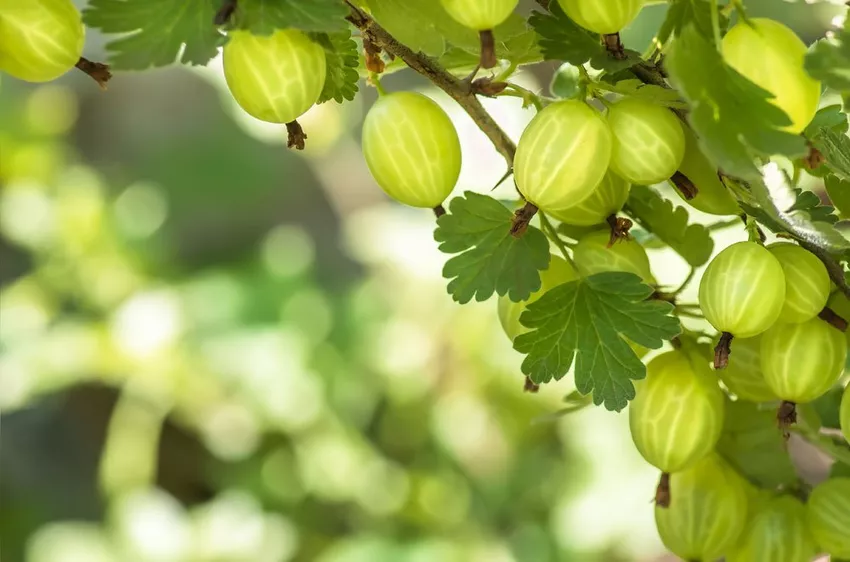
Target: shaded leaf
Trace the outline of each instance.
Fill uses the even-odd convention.
[[[825,164],[827,168],[839,177],[846,180],[850,180],[850,140],[847,135],[833,128],[821,127],[810,136],[811,144],[819,150],[826,160]]]
[[[835,32],[831,32],[829,37],[819,40],[807,54],[805,60],[805,66],[808,73],[813,77],[819,80],[827,87],[840,91],[850,91],[850,32],[846,28]]]
[[[322,103],[332,99],[341,104],[345,100],[353,100],[358,92],[359,73],[358,69],[360,60],[357,43],[352,39],[350,30],[345,30],[340,32],[331,34],[311,34],[311,37],[323,46],[326,56],[326,80],[321,94],[317,103]]]

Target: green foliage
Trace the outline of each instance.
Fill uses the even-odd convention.
[[[276,29],[295,28],[305,31],[330,33],[344,30],[347,26],[344,19],[348,12],[344,4],[335,0],[312,0],[308,3],[301,0],[239,0],[238,7],[234,15],[233,24],[240,29],[246,29],[256,34],[265,35],[273,33]]]
[[[356,43],[351,37],[351,32],[347,30],[331,34],[314,34],[313,38],[319,42],[325,49],[326,53],[327,75],[324,87],[319,99],[319,104],[332,99],[338,103],[342,103],[346,100],[350,101],[354,99],[358,91],[359,74],[358,72],[359,62],[358,48]]]
[[[814,147],[826,158],[826,167],[843,179],[850,180],[850,140],[841,129],[840,121],[839,124],[833,127],[823,126],[815,130],[809,138]],[[846,132],[846,116],[844,126]]]
[[[768,103],[769,94],[736,72],[724,62],[711,39],[701,34],[695,24],[688,24],[682,30],[666,60],[666,67],[674,84],[690,104],[689,122],[701,140],[701,145],[724,173],[747,179],[758,177],[758,170],[752,159],[757,155],[769,156],[779,154],[795,158],[806,153],[803,138],[778,130],[791,122],[780,109]]]
[[[546,293],[522,314],[520,322],[533,330],[517,337],[514,344],[516,350],[527,355],[522,364],[522,371],[538,384],[560,379],[566,375],[575,361],[575,387],[583,394],[593,394],[594,403],[615,411],[621,411],[636,394],[632,381],[645,378],[646,368],[623,338],[652,349],[659,348],[663,342],[677,336],[681,330],[678,320],[670,314],[674,308],[669,303],[648,299],[653,292],[652,288],[642,283],[636,275],[622,272],[608,272],[560,285]]]
[[[652,189],[644,186],[633,186],[627,204],[627,213],[647,230],[653,232],[659,239],[677,252],[692,266],[697,267],[706,263],[712,254],[714,244],[709,232],[704,226],[697,224],[688,224],[689,217],[687,211],[681,206],[674,207],[671,201],[664,199]]]
[[[850,32],[844,28],[836,32],[830,37],[819,40],[806,56],[806,69],[813,77],[819,80],[827,87],[840,91],[850,91],[850,51]]]
[[[451,200],[449,213],[439,218],[434,237],[440,244],[439,249],[446,253],[459,255],[452,258],[445,265],[443,275],[450,280],[448,290],[455,300],[463,304],[474,298],[479,301],[486,300],[495,293],[508,296],[515,302],[525,300],[541,287],[539,271],[547,268],[549,261],[549,244],[542,232],[531,226],[523,236],[518,238],[510,235],[513,214],[494,198],[467,191],[463,196]]]

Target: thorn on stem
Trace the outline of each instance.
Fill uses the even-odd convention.
[[[495,44],[495,38],[492,30],[484,30],[479,32],[481,50],[480,61],[480,65],[482,68],[489,69],[495,67],[497,63]]]
[[[532,381],[530,377],[526,375],[523,388],[524,392],[535,393],[539,391],[540,386]]]
[[[666,472],[662,472],[656,489],[655,500],[656,506],[663,508],[668,508],[671,502],[670,479],[670,474]]]
[[[526,231],[531,220],[539,210],[534,204],[527,202],[521,209],[516,211],[514,215],[510,232],[511,235],[516,238],[520,238]]]
[[[676,188],[686,200],[692,200],[697,196],[699,192],[696,186],[686,175],[679,171],[676,171],[670,179]]]
[[[236,0],[223,0],[221,7],[216,13],[214,19],[214,24],[217,26],[221,26],[229,22],[236,10],[238,1]]]
[[[433,211],[435,215],[438,219],[442,216],[446,214],[447,214],[447,212],[443,206],[444,205],[440,204],[433,208]]]
[[[633,225],[633,223],[629,218],[618,217],[614,214],[611,214],[605,219],[610,228],[610,237],[607,245],[608,249],[621,240],[628,240],[630,237],[629,233],[630,229]]]
[[[848,327],[848,321],[839,315],[829,307],[825,307],[818,315],[819,318],[825,321],[837,329],[843,332],[846,332]]]
[[[304,150],[305,146],[305,142],[308,137],[296,119],[286,124],[288,135],[287,148],[294,148],[298,150]]]
[[[717,370],[723,369],[727,367],[731,350],[731,343],[734,336],[728,332],[723,332],[714,350],[715,351],[714,360],[714,368]]]
[[[84,72],[97,82],[102,90],[106,90],[108,81],[111,79],[112,75],[108,65],[102,63],[90,61],[85,58],[81,57],[76,64],[76,68]]]
[[[777,421],[782,433],[786,440],[790,437],[789,427],[797,422],[796,405],[794,402],[788,401],[782,401],[777,410]]]
[[[603,44],[611,57],[617,60],[625,60],[627,57],[619,32],[612,34],[606,34],[602,36]]]

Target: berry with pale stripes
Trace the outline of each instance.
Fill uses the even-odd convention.
[[[326,74],[326,62],[324,49],[302,32],[294,29],[284,29],[267,36],[255,35],[247,31],[234,31],[229,34],[229,40],[223,50],[223,69],[227,84],[235,100],[247,113],[260,120],[273,123],[288,123],[294,121],[316,103],[324,86]]]
[[[778,323],[764,333],[761,339],[761,366],[766,383],[781,400],[797,403],[808,403],[818,398],[835,385],[843,372],[847,353],[847,348],[843,333],[819,318],[815,318],[804,323],[790,324]]]
[[[707,356],[698,349],[685,347],[681,351],[675,350],[656,357],[648,364],[646,378],[635,383],[636,395],[629,408],[629,421],[632,438],[638,450],[647,462],[665,472],[675,472],[686,468],[712,451],[720,437],[723,425],[724,409],[724,396],[710,368]]]
[[[807,507],[809,524],[817,544],[835,559],[850,558],[850,478],[841,477],[830,479],[816,486],[808,498]]]
[[[766,248],[778,259],[784,271],[786,284],[786,295],[784,304],[778,321],[792,323],[804,322],[813,318],[822,310],[828,301],[830,289],[830,280],[829,275],[823,262],[810,252],[795,244],[789,243],[775,243]]]
[[[756,562],[760,561],[781,562],[811,562],[818,550],[807,522],[806,506],[799,500],[786,494],[770,499],[753,508],[754,512],[737,546],[725,556],[726,562]]]
[[[728,247],[719,253],[706,268],[699,287],[699,303],[705,317],[718,331],[729,333],[738,338],[754,337],[771,327],[779,317],[785,300],[785,277],[779,261],[765,248],[755,242],[739,242]]]
[[[526,200],[546,212],[564,210],[576,205],[588,198],[607,172],[611,157],[612,139],[610,128],[602,115],[584,102],[573,100],[565,100],[551,104],[537,114],[523,133],[518,144],[514,165],[514,177],[518,188]]]
[[[690,199],[685,199],[678,189],[674,191],[691,206],[705,213],[717,215],[726,215],[741,214],[736,199],[720,180],[716,166],[711,163],[702,151],[695,135],[689,127],[682,127],[685,137],[685,153],[678,170],[682,174],[697,188],[697,195]]]
[[[809,75],[804,66],[807,48],[804,42],[789,28],[780,22],[765,18],[750,18],[746,21],[741,21],[731,28],[722,41],[722,52],[725,62],[748,79],[773,95],[768,101],[783,111],[789,117],[789,124],[784,128],[790,133],[800,133],[810,123],[818,109],[821,93],[821,84]]]
[[[502,23],[509,17],[518,4],[518,0],[440,0],[441,4],[452,18],[466,27],[477,31],[490,30]]]
[[[780,400],[767,384],[761,369],[761,335],[752,338],[736,339],[734,343],[734,352],[730,355],[727,367],[716,372],[728,389],[740,399],[755,402],[770,402]]]
[[[656,281],[650,268],[650,263],[645,250],[637,241],[632,238],[616,240],[609,248],[610,238],[610,230],[605,229],[595,231],[583,236],[574,249],[574,260],[579,273],[585,277],[599,273],[617,271],[629,272],[639,276],[645,284],[655,285]]]
[[[606,116],[613,135],[613,148],[611,160],[611,169],[632,184],[650,185],[667,180],[676,172],[683,160],[686,144],[682,125],[679,119],[667,108],[650,102],[634,98],[626,98],[613,105]]]
[[[564,223],[577,226],[591,226],[604,223],[607,217],[617,212],[622,208],[629,196],[630,184],[625,180],[609,171],[602,180],[593,190],[591,195],[579,204],[564,210],[554,211],[550,214],[555,218]]]
[[[367,165],[379,186],[391,197],[402,203],[415,207],[432,208],[442,204],[452,191],[459,177],[461,166],[461,149],[457,132],[448,115],[433,101],[422,94],[411,92],[397,92],[380,96],[365,118],[362,136],[362,148]]]
[[[644,4],[644,0],[558,0],[559,4],[570,18],[582,27],[596,33],[605,34],[612,34],[620,31],[633,21]]]
[[[74,67],[79,60],[84,46],[85,33],[80,13],[71,0],[0,0],[0,70],[16,78],[31,82],[46,82],[56,79]]]
[[[670,507],[655,506],[655,520],[660,537],[667,548],[684,560],[715,560],[736,544],[746,523],[747,505],[747,492],[741,477],[730,468],[715,452],[708,455],[689,468],[672,474],[670,478]]]

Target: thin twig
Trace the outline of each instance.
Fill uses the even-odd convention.
[[[392,56],[402,59],[409,67],[426,77],[456,101],[470,116],[477,125],[487,136],[501,155],[505,158],[509,166],[512,166],[516,150],[516,146],[485,109],[472,92],[470,86],[447,71],[435,60],[420,52],[415,52],[396,39],[365,12],[346,0],[351,12],[347,19],[363,33],[368,33],[375,45],[379,47]]]

